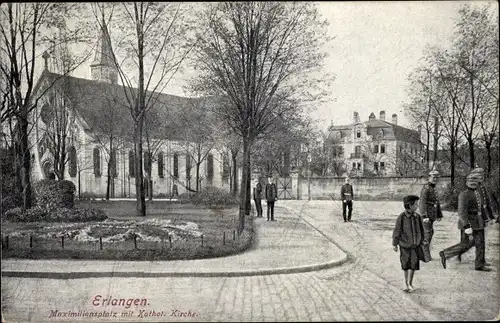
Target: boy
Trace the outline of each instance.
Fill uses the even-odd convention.
[[[406,287],[405,291],[409,292],[413,292],[414,288],[412,284],[415,271],[420,269],[419,265],[420,257],[419,255],[421,246],[426,244],[424,240],[424,230],[421,216],[417,213],[419,197],[414,195],[404,196],[403,202],[404,202],[405,211],[398,216],[393,233],[393,239],[392,244],[395,252],[398,252],[398,244],[400,251],[400,259],[402,268],[404,272]]]

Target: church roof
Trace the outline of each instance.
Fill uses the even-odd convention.
[[[131,138],[133,134],[134,124],[130,110],[128,100],[123,86],[99,81],[62,75],[45,71],[43,76],[49,83],[54,83],[54,88],[62,88],[71,106],[84,121],[85,130],[96,133],[106,133],[110,126],[118,127],[112,132],[121,136]],[[202,100],[208,100],[212,98],[189,98],[156,92],[147,91],[146,99],[151,98],[151,108],[146,114],[145,129],[152,138],[175,140],[185,140],[185,124],[181,125],[180,117],[185,109],[190,105]],[[137,89],[133,89],[133,95],[137,96]]]

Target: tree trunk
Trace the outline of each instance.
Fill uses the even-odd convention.
[[[237,159],[237,153],[232,151],[231,154],[232,154],[231,159],[232,157],[232,194],[233,196],[237,196],[238,192],[238,178]]]
[[[243,139],[243,164],[241,184],[240,197],[239,223],[238,230],[240,233],[243,231],[245,222],[245,215],[251,213],[248,209],[249,203],[247,203],[247,199],[249,200],[250,195],[249,194],[249,182],[250,160],[250,150],[251,146],[248,138],[245,136]]]
[[[451,138],[450,143],[450,178],[450,183],[452,188],[455,187],[455,143],[455,139],[453,138]]]
[[[426,161],[427,169],[429,169],[430,165],[430,132],[427,126],[426,133],[427,133],[426,140]]]
[[[20,149],[21,167],[20,171],[22,188],[23,206],[24,209],[29,209],[32,205],[32,193],[30,173],[31,163],[28,138],[28,124],[27,107],[23,106],[22,109],[22,116],[19,120],[20,126]]]
[[[487,153],[487,175],[489,175],[491,174],[492,166],[492,155],[491,148],[492,142],[488,140],[488,141],[485,142],[485,146]]]
[[[111,166],[113,162],[113,139],[111,135],[110,140],[110,150],[109,148],[110,153],[107,165],[107,180],[106,197],[106,201],[109,201],[110,196],[111,180],[112,182]]]
[[[78,171],[78,198],[80,201],[81,197],[81,171]]]
[[[474,169],[475,165],[475,159],[474,146],[474,142],[472,136],[470,136],[467,138],[469,149],[469,150],[470,170]]]
[[[135,157],[135,174],[136,182],[135,180],[136,194],[136,201],[137,199],[136,208],[136,212],[137,216],[146,216],[145,194],[144,189],[144,178],[142,164],[142,151],[143,153],[142,144],[142,133],[143,119],[140,115],[135,126],[134,139]]]
[[[200,162],[196,162],[196,190],[198,193],[200,188],[199,185],[200,187],[199,175],[200,167],[201,163]]]

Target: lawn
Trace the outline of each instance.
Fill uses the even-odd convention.
[[[189,204],[158,201],[147,202],[147,217],[139,217],[135,216],[135,203],[131,201],[93,201],[91,202],[77,202],[75,207],[81,208],[92,207],[104,210],[109,218],[101,222],[69,223],[14,223],[3,221],[2,226],[2,258],[14,257],[19,258],[44,259],[102,259],[141,260],[168,260],[210,258],[230,255],[244,251],[251,245],[253,226],[251,216],[246,219],[245,229],[241,235],[236,234],[238,208],[218,210],[208,209]]]

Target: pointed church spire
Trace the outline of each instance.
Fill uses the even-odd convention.
[[[91,78],[95,80],[111,82],[112,83],[116,83],[117,77],[117,72],[116,67],[114,63],[113,57],[113,53],[110,36],[108,31],[103,12],[102,17],[101,28],[100,32],[101,34],[98,40],[95,58],[91,65]]]

